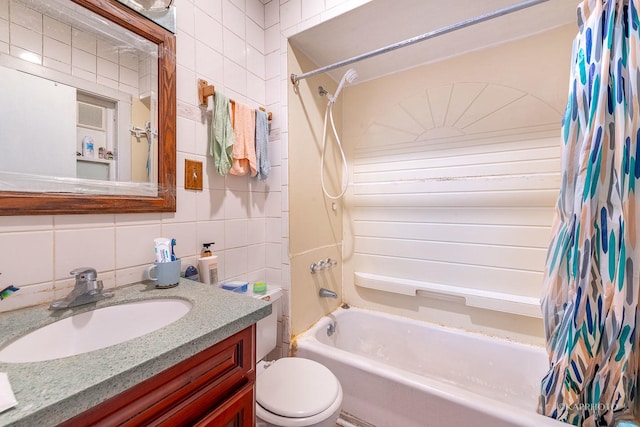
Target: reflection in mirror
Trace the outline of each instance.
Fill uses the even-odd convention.
[[[177,25],[176,18],[176,7],[172,4],[174,0],[117,0],[121,3],[124,4],[175,34]]]
[[[48,191],[48,185],[41,185],[45,176],[94,180],[157,183],[157,67],[158,49],[156,45],[121,27],[109,25],[97,15],[68,2],[23,0],[11,0],[9,11],[10,33],[9,55],[3,55],[0,64],[0,92],[4,95],[0,107],[0,124],[7,147],[6,155],[0,159],[0,171],[23,175],[21,180],[0,186],[1,190]],[[91,182],[71,182],[75,191],[116,194],[137,189],[152,196],[156,190],[154,186],[114,186],[110,191],[103,183],[93,187]],[[59,180],[55,179],[54,191],[59,191]],[[30,184],[30,175],[36,175]]]
[[[0,4],[0,27],[8,28],[6,34],[0,32],[0,134],[4,150],[0,160],[0,198],[10,197],[16,208],[24,206],[26,213],[54,213],[66,211],[54,206],[63,199],[52,199],[49,194],[87,195],[68,202],[84,204],[80,209],[66,208],[67,212],[91,212],[91,197],[109,212],[175,211],[175,37],[126,7],[112,1],[95,0],[11,0]],[[147,201],[126,199],[135,196],[149,197]],[[37,201],[43,202],[46,206],[32,205]],[[12,196],[22,192],[29,197]],[[0,206],[0,214],[13,214],[3,210]],[[124,198],[107,199],[112,196]]]

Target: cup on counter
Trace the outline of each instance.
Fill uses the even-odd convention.
[[[147,267],[145,274],[146,278],[155,282],[155,286],[159,288],[166,288],[176,286],[180,282],[181,264],[180,258],[174,261],[164,262],[154,262],[154,264]],[[152,276],[152,271],[155,274]]]

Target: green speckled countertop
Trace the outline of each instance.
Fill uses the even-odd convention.
[[[2,328],[0,332],[0,345],[44,325],[81,312],[116,304],[155,298],[182,298],[194,305],[184,317],[156,331],[130,341],[80,355],[42,362],[24,363],[0,363],[0,372],[6,372],[19,405],[0,413],[0,426],[53,426],[78,414],[192,356],[253,324],[271,313],[271,305],[260,300],[181,278],[180,286],[169,289],[156,289],[153,285],[136,284],[114,289],[115,296],[97,303],[54,312],[45,305],[22,309],[2,314]]]

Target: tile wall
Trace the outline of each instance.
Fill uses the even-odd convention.
[[[41,65],[47,70],[58,72],[137,96],[142,78],[145,89],[149,90],[149,79],[148,75],[151,71],[149,58],[139,58],[137,54],[118,48],[114,43],[79,28],[75,28],[55,18],[34,10],[15,0],[0,0],[0,53],[25,61]]]
[[[168,236],[177,238],[177,252],[185,264],[194,264],[203,242],[215,241],[214,251],[219,257],[220,277],[224,279],[264,280],[285,290],[281,327],[281,343],[272,357],[288,353],[289,295],[288,219],[287,106],[286,99],[288,76],[286,67],[287,37],[366,2],[362,0],[270,0],[177,0],[177,159],[178,169],[177,212],[168,214],[127,214],[0,217],[0,288],[12,284],[22,288],[13,297],[0,302],[0,312],[42,303],[64,296],[73,282],[67,273],[77,266],[94,266],[107,286],[118,286],[141,280],[146,265],[153,261],[153,237]],[[257,181],[248,177],[218,176],[208,157],[208,113],[197,106],[197,78],[203,78],[234,100],[254,106],[264,106],[273,113],[269,146],[272,169],[267,181]],[[87,51],[80,36],[75,46],[72,30],[43,18],[42,36],[20,28],[20,18],[10,19],[8,11],[16,6],[11,0],[0,0],[0,56],[26,50],[39,55],[43,65],[84,76],[93,75],[105,85],[114,80],[115,71],[130,79],[126,58],[105,57],[96,43],[95,62],[87,60],[94,50]],[[203,161],[205,174],[204,191],[184,190],[184,159]]]

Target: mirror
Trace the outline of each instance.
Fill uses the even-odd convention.
[[[175,35],[114,0],[12,0],[0,3],[0,29],[3,19],[9,32],[0,34],[0,135],[4,151],[0,161],[0,215],[147,212],[175,212],[176,159],[175,146],[176,107],[175,58]]]

